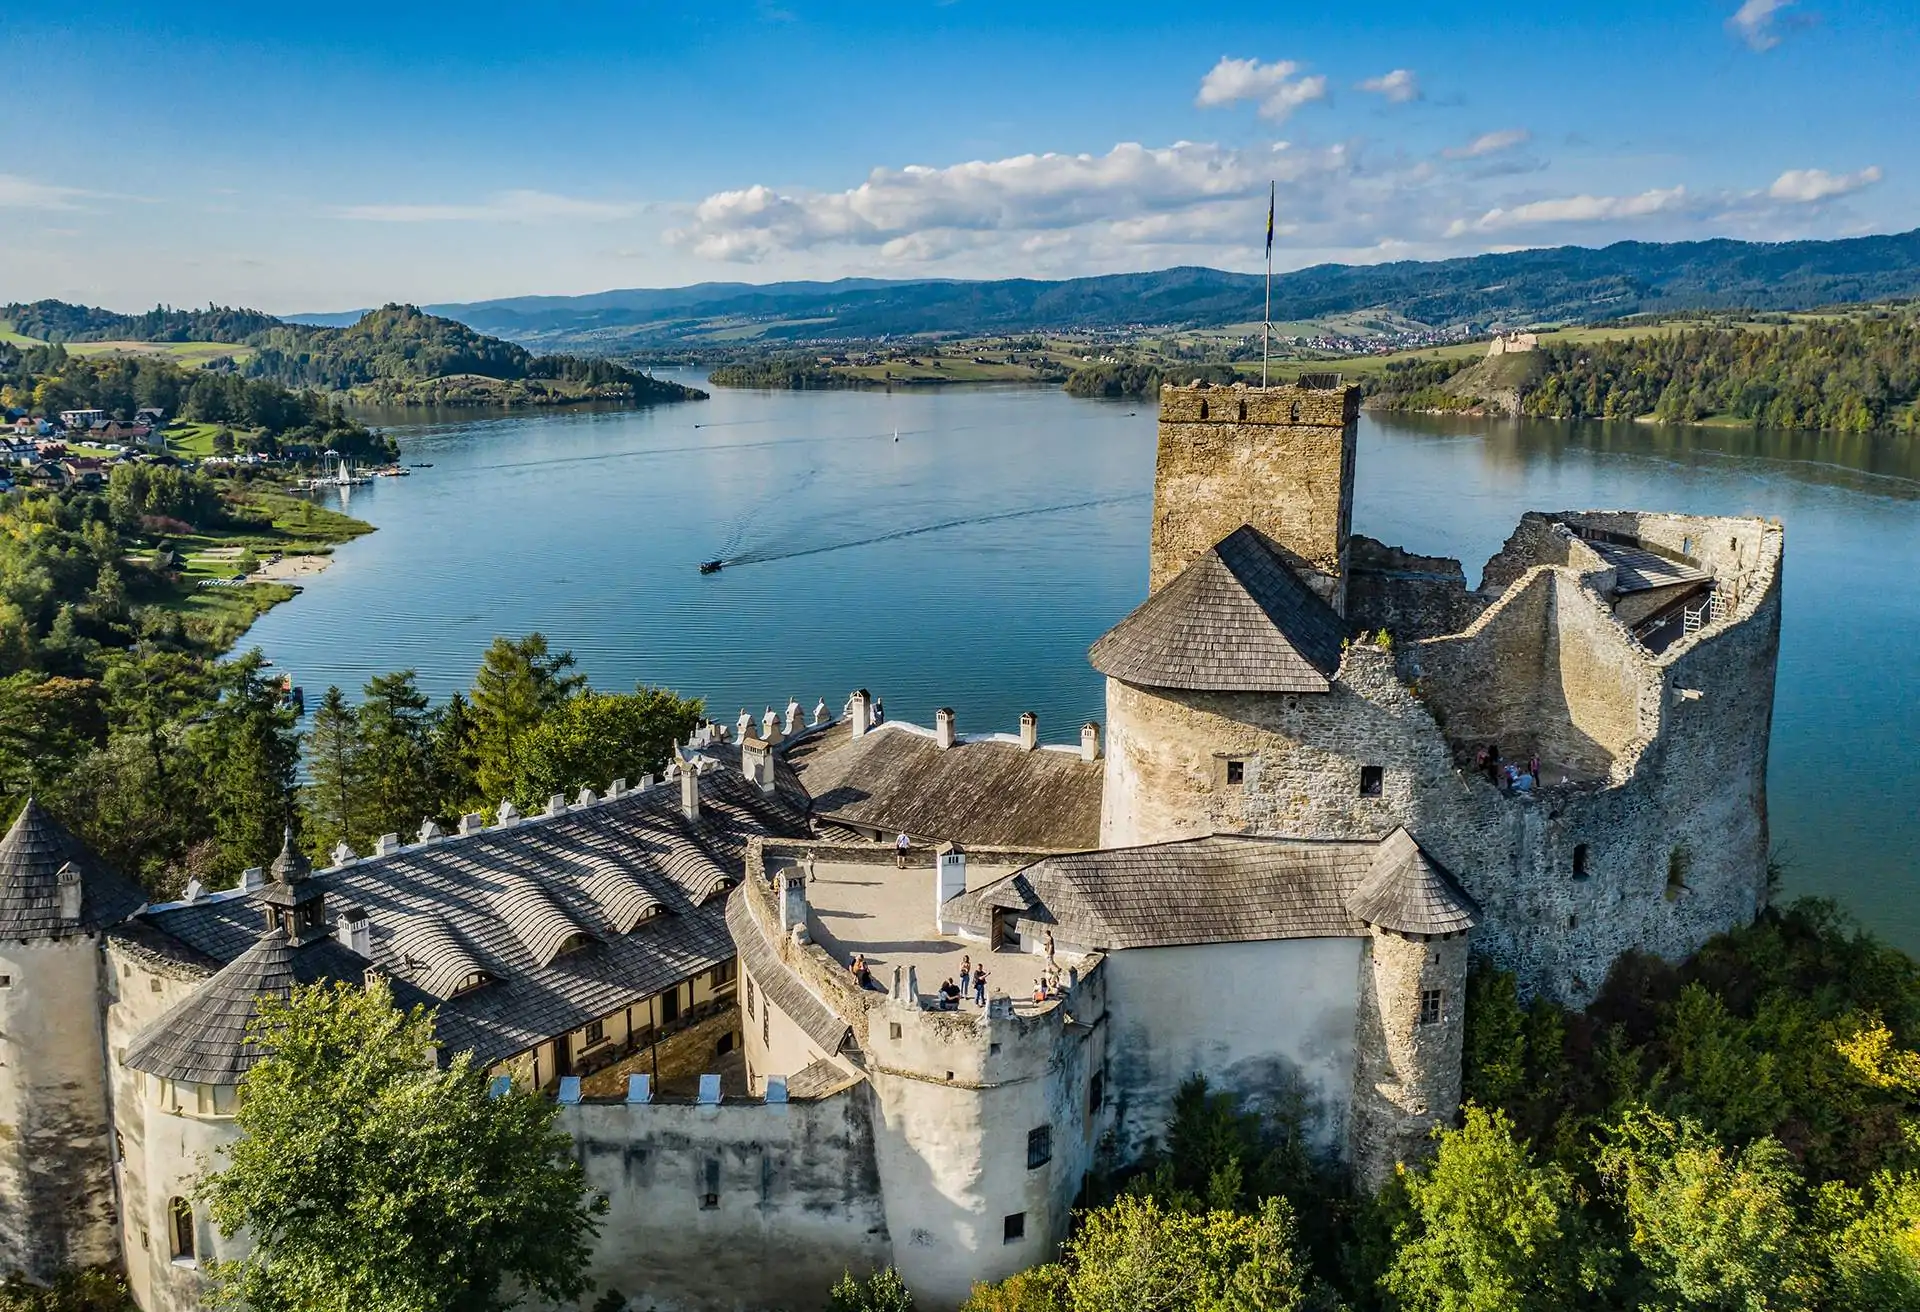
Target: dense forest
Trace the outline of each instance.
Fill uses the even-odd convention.
[[[1094,363],[1075,370],[1063,386],[1069,395],[1080,397],[1129,398],[1157,398],[1162,384],[1179,385],[1201,380],[1217,384],[1228,384],[1243,376],[1227,364],[1195,364],[1152,362]]]
[[[715,386],[793,390],[822,390],[870,385],[863,380],[836,374],[813,355],[740,360],[716,366],[709,372],[709,379]]]
[[[1650,418],[1663,422],[1687,423],[1718,417],[1769,429],[1865,432],[1914,429],[1920,392],[1920,315],[1907,306],[1778,326],[1710,326],[1602,341],[1544,339],[1536,352],[1503,359],[1528,363],[1527,380],[1519,391],[1523,414],[1568,419]],[[1501,360],[1456,359],[1396,361],[1364,383],[1377,406],[1407,409],[1466,409],[1481,402],[1489,369]]]
[[[358,392],[370,400],[403,402],[419,398],[455,402],[547,404],[589,399],[652,402],[698,399],[705,394],[602,359],[533,355],[524,348],[408,306],[388,305],[345,327],[317,327],[287,323],[257,312],[212,307],[205,311],[154,310],[142,315],[125,315],[51,300],[0,309],[19,333],[57,343],[112,340],[167,342],[212,341],[244,346],[237,369],[243,376],[287,388]],[[436,382],[470,376],[513,386],[435,387]]]

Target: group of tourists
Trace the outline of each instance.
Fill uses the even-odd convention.
[[[1477,748],[1474,759],[1475,769],[1483,773],[1502,791],[1509,794],[1529,794],[1542,785],[1541,762],[1537,752],[1524,761],[1503,761],[1498,744],[1489,744]]]

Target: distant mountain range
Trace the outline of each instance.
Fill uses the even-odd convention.
[[[1211,328],[1261,319],[1262,277],[1184,266],[1164,271],[1049,281],[1027,279],[746,283],[707,283],[678,288],[619,290],[574,297],[541,296],[428,306],[430,312],[524,345],[595,353],[703,346],[731,341],[871,338],[929,332],[974,334],[1069,328],[1113,328],[1140,324]],[[1369,312],[1435,328],[1461,324],[1476,328],[1590,321],[1641,312],[1728,308],[1779,310],[1920,295],[1920,235],[1917,231],[1826,241],[1755,243],[1723,239],[1688,243],[1623,242],[1603,248],[1559,247],[1428,262],[1314,266],[1274,278],[1275,322],[1300,322]],[[299,323],[341,325],[360,317],[354,313],[288,316]]]

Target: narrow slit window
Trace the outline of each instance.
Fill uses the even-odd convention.
[[[1382,797],[1384,788],[1384,767],[1376,765],[1363,765],[1360,771],[1359,795],[1363,797]]]
[[[1586,843],[1576,844],[1573,850],[1572,871],[1573,879],[1582,880],[1587,878],[1589,874],[1589,848]]]

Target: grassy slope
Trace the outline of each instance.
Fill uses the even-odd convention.
[[[133,354],[163,357],[187,367],[202,365],[221,358],[231,358],[237,363],[243,362],[254,354],[254,348],[224,343],[200,342],[163,342],[103,341],[66,343],[65,348],[69,354],[85,357],[112,354]]]

